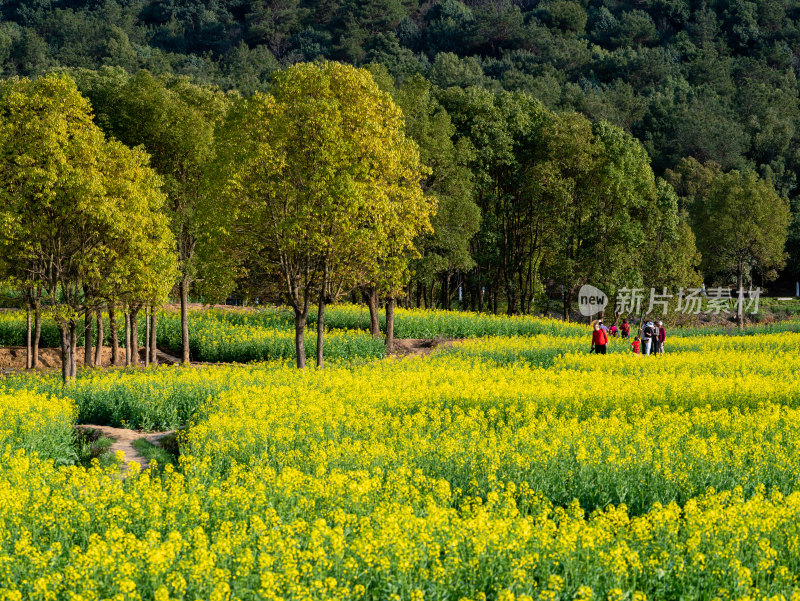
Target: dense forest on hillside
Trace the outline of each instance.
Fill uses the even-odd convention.
[[[424,137],[435,138],[437,124],[454,139],[447,151],[463,157],[452,160],[432,187],[444,189],[443,197],[472,196],[483,216],[483,225],[468,250],[480,266],[494,259],[480,256],[495,247],[489,234],[497,229],[481,200],[481,190],[502,179],[481,157],[459,148],[459,138],[477,139],[474,114],[492,110],[509,119],[520,96],[496,96],[493,102],[476,90],[522,92],[558,113],[579,112],[595,123],[607,121],[636,136],[647,150],[655,175],[665,175],[684,198],[678,182],[682,159],[691,157],[703,164],[712,161],[724,170],[753,171],[790,199],[795,217],[790,232],[784,283],[800,275],[800,192],[796,174],[800,165],[800,111],[796,73],[800,65],[800,4],[789,0],[729,1],[642,0],[634,2],[583,0],[408,1],[394,0],[164,0],[0,0],[0,67],[3,76],[35,76],[59,67],[96,69],[103,66],[181,75],[246,94],[269,88],[271,73],[293,63],[325,58],[370,67],[385,87],[397,85],[396,101],[406,110],[427,101]],[[440,223],[439,233],[462,228],[452,238],[476,231],[478,215],[464,202],[457,211],[462,223]],[[442,292],[451,294],[450,277],[471,262],[466,249],[452,243]],[[435,161],[438,157],[434,139],[422,152]],[[463,175],[469,181],[470,190],[456,190]],[[453,91],[453,87],[471,90],[466,94]],[[472,176],[457,170],[469,166]]]

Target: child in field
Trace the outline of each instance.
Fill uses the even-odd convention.
[[[632,344],[632,350],[634,354],[639,355],[641,354],[641,344],[640,337],[636,335]]]

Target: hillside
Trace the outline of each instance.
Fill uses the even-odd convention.
[[[232,0],[94,0],[0,1],[0,66],[3,76],[36,75],[58,67],[120,66],[131,72],[144,68],[156,73],[176,73],[246,94],[269,87],[270,73],[286,65],[322,57],[357,64],[382,63],[399,84],[416,74],[432,82],[434,92],[454,86],[525,92],[556,112],[578,111],[593,121],[606,120],[636,135],[648,152],[657,176],[687,157],[716,162],[724,169],[753,170],[790,198],[795,216],[788,244],[790,256],[783,278],[787,283],[800,274],[800,228],[796,171],[800,165],[796,71],[800,65],[800,7],[788,0],[695,2],[679,0],[643,0],[635,2],[551,0],[403,2],[399,0],[258,1]]]

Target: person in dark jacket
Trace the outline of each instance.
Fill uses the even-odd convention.
[[[643,355],[650,355],[653,349],[653,345],[654,339],[656,335],[655,328],[653,322],[647,322],[642,329],[642,333],[641,337],[642,339]]]

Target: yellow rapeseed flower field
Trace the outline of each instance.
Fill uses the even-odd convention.
[[[494,600],[585,599],[800,599],[800,333],[670,337],[664,357],[633,357],[625,341],[613,340],[607,356],[588,355],[589,338],[572,332],[483,338],[457,343],[426,357],[334,364],[322,371],[298,371],[282,363],[109,373],[88,372],[64,390],[50,376],[8,378],[0,395],[0,601],[39,599],[188,599]],[[69,465],[69,453],[61,447],[73,421],[89,418],[159,427],[184,425],[180,461],[159,471],[133,466],[124,479],[116,467]]]

